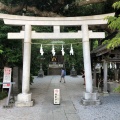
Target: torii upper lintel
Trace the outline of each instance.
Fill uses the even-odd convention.
[[[109,13],[111,14],[106,14],[98,15],[90,16],[74,17],[38,17],[24,16],[12,15],[4,14],[0,14],[0,19],[4,19],[4,23],[6,24],[13,25],[22,25],[20,26],[27,24],[33,25],[46,26],[52,26],[56,25],[65,26],[70,26],[86,24],[90,25],[103,24],[107,24],[107,22],[104,18],[107,16],[114,16],[114,13]]]

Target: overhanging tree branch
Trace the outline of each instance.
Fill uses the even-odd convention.
[[[84,1],[76,2],[75,1],[75,5],[80,6],[92,4],[98,3],[107,2],[107,0],[82,0]]]
[[[32,7],[28,6],[27,9],[27,11],[32,12],[37,15],[43,17],[58,17],[61,16],[53,12],[43,11],[38,10],[36,7]]]
[[[23,3],[20,4],[16,6],[12,6],[12,4],[8,6],[4,4],[1,2],[0,3],[0,11],[5,11],[9,14],[14,14],[20,11],[23,11],[24,5],[27,6],[27,12],[31,12],[38,16],[45,17],[54,17],[63,16],[61,15],[60,15],[58,11],[60,11],[61,5],[63,9],[66,5],[64,1],[65,0],[59,0],[58,4],[60,5],[57,5],[52,9],[49,11],[44,11],[46,10],[42,11],[41,9],[37,9],[37,7],[35,6],[28,6],[26,3],[26,5]],[[80,0],[79,2],[71,3],[71,5],[81,6],[86,5],[97,3],[105,2],[109,0],[82,0],[82,1]],[[112,0],[115,1],[117,0]]]
[[[35,7],[27,6],[27,10],[28,12],[32,12],[37,15],[39,16],[46,17],[50,17],[61,16],[53,12],[43,11],[40,10]],[[13,14],[19,11],[23,10],[24,6],[25,5],[19,5],[14,7],[10,6],[8,6],[0,2],[0,8],[1,12],[2,10],[6,11],[10,14]]]
[[[23,9],[24,6],[23,5],[15,6],[17,7],[8,6],[0,2],[0,8],[1,12],[2,10],[6,11],[10,14],[14,14],[14,13],[19,11]]]

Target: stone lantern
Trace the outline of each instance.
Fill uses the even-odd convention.
[[[70,75],[73,76],[77,76],[77,73],[74,67],[74,62],[72,65],[72,70],[71,68]]]
[[[38,73],[38,77],[44,77],[44,72],[42,68],[42,62],[44,59],[45,58],[40,58],[40,62],[41,60],[40,65],[40,69]]]

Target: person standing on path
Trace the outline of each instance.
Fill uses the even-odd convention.
[[[82,77],[84,80],[83,86],[84,84],[85,86],[85,72],[86,71],[82,70]]]
[[[61,82],[63,78],[64,82],[65,84],[65,78],[66,72],[64,68],[62,68],[61,71],[61,77],[60,82]]]

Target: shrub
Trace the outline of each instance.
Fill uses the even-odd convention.
[[[6,91],[2,91],[4,92],[0,92],[0,100],[5,99],[3,98],[7,97],[7,95],[8,95]]]
[[[116,92],[120,93],[120,86],[116,88],[115,87],[114,92]]]

